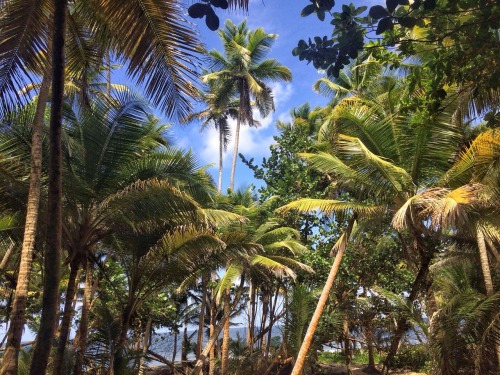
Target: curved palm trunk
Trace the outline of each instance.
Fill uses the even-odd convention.
[[[230,291],[226,289],[225,293],[224,306],[224,315],[228,316],[224,324],[223,335],[222,347],[222,351],[221,360],[222,358],[221,367],[221,375],[228,375],[229,350],[230,330],[230,320],[229,316],[231,308],[230,305]]]
[[[43,343],[43,345],[36,345],[30,369],[30,375],[38,375],[45,374],[56,327],[59,291],[61,250],[62,244],[62,152],[61,148],[62,114],[65,74],[64,70],[65,64],[65,56],[64,51],[66,23],[67,0],[54,0],[54,23],[52,57],[53,66],[52,73],[52,100],[49,139],[50,147],[48,195],[48,213],[44,267],[44,281],[41,322],[37,337],[37,343]]]
[[[21,253],[21,259],[14,299],[12,304],[11,319],[8,334],[8,339],[3,358],[0,374],[4,375],[17,374],[18,358],[23,330],[25,322],[25,313],[29,283],[32,266],[38,220],[40,198],[42,162],[42,128],[47,100],[49,95],[51,79],[51,65],[49,63],[44,74],[39,94],[32,128],[31,163],[26,218],[22,248]]]
[[[76,343],[75,352],[75,361],[73,373],[75,375],[82,375],[83,373],[84,354],[86,350],[88,329],[88,319],[91,302],[94,293],[93,272],[92,264],[89,262],[86,269],[85,288],[79,327],[78,328]]]
[[[65,352],[70,330],[70,327],[73,315],[73,303],[76,291],[77,281],[77,277],[80,266],[80,262],[76,260],[71,262],[70,267],[70,273],[66,292],[64,310],[60,328],[58,345],[55,358],[54,371],[54,375],[63,375],[63,365]]]
[[[338,250],[328,277],[309,325],[303,342],[301,346],[293,369],[291,375],[300,375],[304,366],[309,349],[322,313],[326,304],[329,294],[334,282],[339,269],[340,264],[348,243],[356,218],[353,216],[350,220],[344,233],[335,246],[338,244]]]
[[[221,193],[222,191],[222,186],[223,166],[223,151],[224,145],[223,132],[221,127],[219,125],[219,161],[218,182],[218,192]]]
[[[241,120],[240,115],[238,115],[235,133],[234,140],[234,150],[232,162],[230,181],[230,189],[234,191],[234,183],[236,166],[237,162],[238,152],[239,140],[239,136],[241,124]]]
[[[0,264],[0,272],[3,272],[5,269],[15,247],[15,243],[13,241],[11,244],[4,255]]]

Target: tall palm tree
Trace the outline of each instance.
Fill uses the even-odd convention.
[[[183,121],[191,121],[195,119],[203,120],[201,130],[204,130],[208,127],[213,126],[218,131],[219,137],[219,154],[218,187],[218,192],[222,193],[223,159],[223,153],[227,148],[230,138],[230,127],[228,121],[230,119],[237,119],[238,115],[238,103],[235,101],[226,102],[219,97],[221,95],[217,80],[211,80],[205,84],[202,90],[198,90],[197,98],[207,106],[201,111],[189,114]]]
[[[264,59],[278,35],[274,34],[266,34],[262,28],[252,31],[248,30],[246,20],[238,26],[228,19],[225,23],[225,29],[218,32],[223,43],[224,55],[215,49],[207,53],[211,59],[212,67],[215,72],[204,75],[201,79],[206,82],[218,79],[220,90],[220,100],[227,103],[231,98],[233,94],[237,93],[239,100],[239,110],[234,138],[235,142],[230,179],[230,188],[234,190],[234,183],[236,164],[238,155],[239,135],[241,124],[255,125],[252,114],[251,98],[253,98],[256,106],[262,116],[267,116],[271,110],[274,110],[274,102],[271,90],[268,84],[274,81],[291,81],[291,71],[274,59]]]
[[[48,26],[53,25],[52,52],[52,81],[59,84],[53,87],[53,143],[51,148],[53,155],[50,194],[50,206],[54,205],[54,221],[49,221],[47,255],[48,275],[56,278],[47,280],[47,292],[44,296],[46,304],[42,327],[49,338],[53,336],[52,328],[55,315],[55,298],[58,281],[58,269],[51,270],[51,265],[57,268],[61,242],[60,209],[61,204],[60,185],[60,142],[57,138],[61,128],[60,110],[64,78],[64,49],[66,30],[66,17],[68,13],[79,15],[88,29],[92,31],[115,52],[118,58],[128,60],[128,73],[146,87],[146,92],[168,113],[185,113],[189,105],[186,96],[191,96],[192,90],[186,77],[194,74],[188,66],[197,41],[185,24],[178,1],[148,3],[147,7],[141,2],[128,2],[125,10],[120,2],[81,1],[71,3],[71,12],[67,8],[67,1],[58,1],[53,4],[48,1],[31,1],[27,4],[23,1],[10,1],[2,3],[2,21],[0,28],[3,36],[0,51],[2,57],[0,93],[3,110],[8,106],[10,97],[19,99],[18,88],[34,78],[35,74],[28,74],[27,68],[32,71],[44,71],[43,58],[50,35]],[[45,370],[50,344],[36,350],[33,371],[40,373]],[[53,23],[47,21],[51,19],[50,14],[55,14]],[[29,257],[29,251],[25,251],[27,261]],[[30,262],[23,263],[28,267]]]

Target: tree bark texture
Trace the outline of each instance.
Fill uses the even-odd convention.
[[[56,328],[57,314],[59,307],[59,294],[60,270],[62,239],[62,151],[61,144],[62,122],[62,113],[65,77],[65,54],[64,49],[66,24],[67,0],[54,0],[54,23],[52,43],[52,95],[49,137],[50,152],[49,160],[48,199],[48,212],[46,236],[46,244],[44,262],[44,277],[41,322],[37,337],[37,343],[44,343],[40,345],[36,344],[30,368],[30,375],[40,375],[45,374]]]
[[[86,268],[85,283],[85,288],[82,306],[82,311],[79,324],[76,341],[75,354],[74,375],[82,375],[83,373],[84,355],[86,350],[88,329],[88,321],[91,303],[94,294],[93,267],[89,261]]]
[[[197,335],[196,355],[196,359],[199,359],[202,350],[205,324],[204,325],[205,317],[205,313],[207,294],[207,283],[208,281],[206,276],[204,275],[201,280],[202,290],[202,296],[200,308],[199,323]]]
[[[342,258],[344,254],[356,219],[353,216],[349,221],[340,243],[333,264],[326,282],[321,294],[317,305],[312,317],[301,346],[293,369],[291,375],[300,375],[305,364],[306,358],[322,313],[326,304],[329,294],[334,282],[339,269]]]
[[[212,290],[210,301],[210,322],[209,333],[211,338],[215,334],[216,326],[216,315],[217,311],[215,295],[214,290]],[[215,354],[215,345],[211,344],[209,350],[209,354],[210,358],[209,365],[209,375],[215,375],[215,363],[216,359]],[[215,271],[212,275],[212,282],[216,282],[216,274]],[[198,360],[202,359],[203,350],[202,352]],[[217,341],[220,330],[215,340]]]
[[[42,142],[44,115],[50,90],[52,68],[50,62],[47,65],[41,85],[35,112],[32,129],[31,158],[31,166],[29,180],[29,187],[26,217],[22,247],[20,266],[17,280],[17,284],[12,305],[11,318],[6,349],[3,358],[0,374],[5,375],[12,375],[17,374],[18,358],[25,321],[25,314],[30,276],[32,267],[38,220],[40,200],[42,164]]]
[[[229,353],[230,328],[230,321],[229,316],[231,308],[230,303],[230,291],[229,289],[224,292],[224,315],[229,315],[224,324],[223,335],[222,347],[221,364],[221,375],[228,375]]]
[[[239,139],[239,138],[241,123],[240,115],[238,115],[237,121],[234,138],[234,149],[232,163],[230,179],[230,190],[234,190],[235,173],[238,155]]]
[[[218,181],[218,192],[221,193],[222,191],[222,186],[223,166],[223,154],[224,142],[223,131],[221,127],[219,125],[219,160]]]
[[[66,347],[70,331],[71,322],[73,317],[73,304],[77,286],[77,277],[80,266],[79,260],[75,260],[70,263],[70,273],[66,293],[63,315],[60,327],[58,344],[54,363],[54,375],[63,375],[65,370],[63,366]]]

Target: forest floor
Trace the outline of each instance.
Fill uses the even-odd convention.
[[[317,373],[323,375],[336,375],[347,374],[346,369],[344,365],[336,364],[327,364],[329,365],[323,364],[325,365],[321,365],[321,373]],[[365,371],[367,365],[361,365],[351,365],[352,375],[362,375],[373,374],[375,373]],[[416,372],[409,370],[399,370],[397,371],[391,371],[390,374],[393,375],[427,375],[426,373],[420,372]]]

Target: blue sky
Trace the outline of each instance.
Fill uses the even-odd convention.
[[[240,136],[239,151],[248,159],[253,157],[259,163],[270,154],[269,147],[274,142],[273,137],[277,132],[275,125],[277,120],[287,121],[290,110],[306,102],[310,103],[312,107],[328,103],[326,99],[312,90],[313,83],[321,76],[313,67],[293,56],[291,52],[299,40],[315,36],[330,35],[332,28],[328,18],[322,23],[314,14],[308,17],[301,17],[300,14],[303,7],[309,4],[309,0],[251,0],[248,13],[240,11],[226,11],[218,10],[222,29],[224,20],[228,18],[237,24],[246,18],[250,29],[261,27],[268,33],[278,34],[278,38],[268,56],[277,59],[291,70],[293,75],[292,82],[271,84],[274,94],[276,111],[268,117],[260,120],[261,126],[257,128],[242,127]],[[173,124],[171,138],[176,145],[184,149],[192,149],[203,165],[214,164],[208,170],[216,180],[218,160],[218,136],[214,130],[208,129],[200,133],[200,123],[193,123],[188,126]],[[217,32],[209,31],[203,20],[190,20],[197,25],[201,40],[209,50],[214,49],[223,50]],[[235,188],[244,187],[252,183],[260,187],[261,183],[253,178],[253,173],[238,159]],[[224,156],[223,191],[228,187],[231,162],[233,153],[233,143],[231,143]],[[371,0],[363,1],[363,5],[372,5],[382,1]],[[350,2],[338,1],[333,11],[339,11],[342,3]]]

